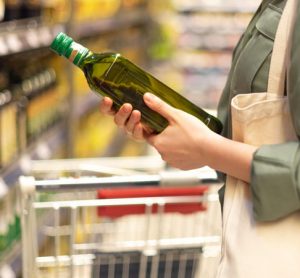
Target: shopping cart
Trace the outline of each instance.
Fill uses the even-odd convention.
[[[76,277],[129,278],[182,277],[186,278],[213,277],[220,250],[220,242],[218,198],[213,185],[213,179],[197,175],[180,172],[168,172],[139,174],[132,171],[131,175],[91,177],[86,176],[39,179],[29,176],[20,178],[20,193],[22,225],[23,278],[45,277]],[[46,250],[41,248],[41,243],[48,242]],[[161,184],[171,184],[172,187],[157,187]],[[42,198],[38,194],[42,192],[48,194]],[[76,162],[69,170],[79,166]]]

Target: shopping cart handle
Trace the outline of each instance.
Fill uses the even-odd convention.
[[[118,176],[106,177],[96,177],[64,178],[44,180],[37,180],[33,177],[20,177],[19,179],[21,191],[25,193],[29,193],[35,191],[70,191],[83,189],[88,190],[93,190],[103,188],[119,187],[138,186],[160,186],[158,185],[167,186],[169,185],[174,186],[184,186],[214,183],[218,180],[212,175],[204,177],[195,171],[190,172],[178,171],[172,171],[169,173],[165,172],[155,175],[151,175],[147,174],[143,175]]]
[[[217,176],[215,171],[211,169],[206,168],[205,171],[193,170],[195,171],[168,171],[162,172],[158,175],[160,175],[160,180],[159,184],[162,186],[173,186],[171,187],[186,185],[186,186],[203,184],[212,183],[217,183]]]
[[[151,213],[159,213],[159,206],[163,206],[163,212],[166,213],[175,212],[184,214],[188,214],[206,210],[205,200],[207,199],[202,197],[208,193],[209,186],[197,185],[199,186],[187,187],[147,187],[139,188],[135,187],[103,189],[98,190],[97,195],[98,199],[105,200],[129,200],[132,198],[143,198],[154,199],[150,209]],[[130,205],[102,206],[98,207],[97,212],[99,217],[119,218],[123,216],[132,215],[145,214],[146,210],[146,201],[145,204],[135,205]],[[166,202],[165,199],[174,198],[174,202]],[[186,197],[184,202],[179,202],[176,197],[180,199]],[[194,201],[194,196],[199,197]],[[161,198],[159,202],[157,196]]]

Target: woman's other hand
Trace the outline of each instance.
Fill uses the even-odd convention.
[[[100,112],[106,115],[114,116],[114,121],[117,126],[121,129],[129,136],[134,139],[138,141],[144,140],[144,136],[146,132],[143,127],[141,123],[141,113],[137,110],[133,110],[131,104],[127,103],[121,106],[121,107],[117,112],[113,108],[113,102],[109,97],[104,97],[100,104]]]

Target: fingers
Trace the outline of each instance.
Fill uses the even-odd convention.
[[[106,115],[113,115],[114,117],[114,121],[117,126],[125,131],[127,135],[128,135],[134,139],[139,141],[140,140],[144,140],[144,128],[142,124],[141,123],[141,112],[137,110],[131,111],[133,110],[132,105],[127,103],[121,106],[121,108],[117,112],[113,110],[113,102],[110,98],[106,97],[101,101],[100,106],[100,112]]]
[[[145,139],[144,136],[144,129],[141,123],[139,123],[136,125],[135,126],[133,130],[132,136],[135,140],[139,141],[143,141]]]
[[[141,121],[141,115],[140,111],[136,110],[134,110],[131,114],[131,115],[126,124],[126,130],[129,134],[133,134],[135,126]]]
[[[113,102],[110,98],[106,97],[104,97],[102,101],[100,103],[100,112],[106,115],[114,115],[117,113],[112,109],[113,103]]]
[[[139,141],[143,141],[144,139],[144,128],[142,124],[141,123],[141,115],[140,111],[136,110],[134,110],[131,114],[131,115],[127,122],[125,126],[125,130],[127,134],[135,140]]]
[[[116,125],[121,128],[124,129],[126,124],[129,119],[132,112],[132,105],[127,103],[123,105],[122,105],[118,112],[115,115],[114,120]]]

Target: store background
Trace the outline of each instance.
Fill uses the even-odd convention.
[[[20,213],[16,198],[16,186],[19,175],[28,174],[31,159],[104,157],[109,156],[137,156],[146,154],[147,146],[127,139],[114,125],[112,119],[99,114],[99,98],[91,92],[81,71],[49,51],[49,45],[56,34],[62,30],[95,52],[111,51],[120,53],[158,78],[203,108],[214,112],[228,73],[233,49],[252,16],[260,1],[218,0],[170,0],[166,1],[152,0],[0,0],[0,165],[1,169],[0,188],[0,276],[7,278],[21,275]]]

